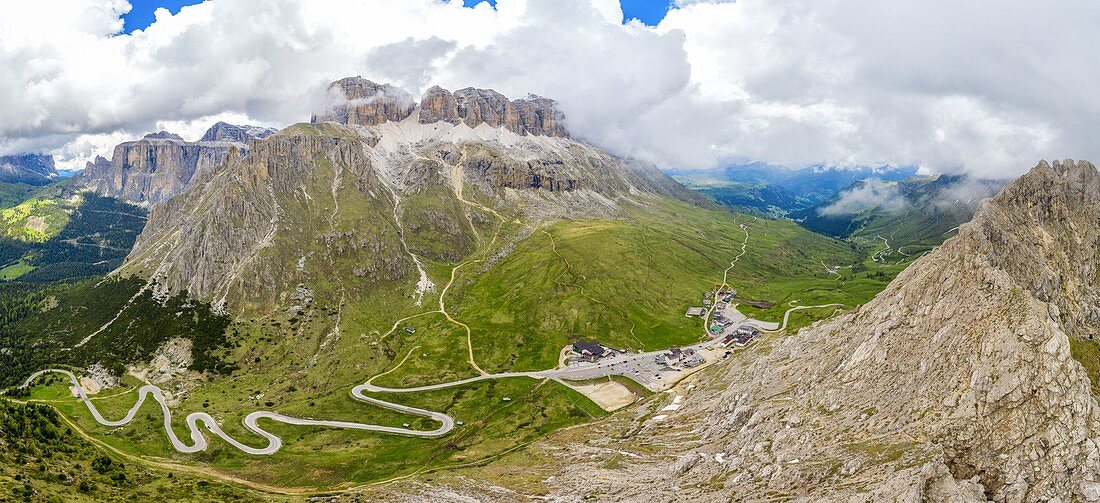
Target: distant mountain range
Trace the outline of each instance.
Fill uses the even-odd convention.
[[[55,167],[53,157],[49,155],[37,154],[0,155],[0,183],[22,183],[32,185],[46,185],[58,178],[58,173]]]
[[[716,170],[694,171],[674,170],[669,173],[683,184],[708,196],[720,204],[740,210],[772,217],[781,217],[822,204],[858,181],[873,178],[884,180],[903,180],[917,175],[917,169],[912,167],[871,166],[859,167],[837,167],[818,165],[801,168],[790,168],[758,162],[746,164],[735,165]]]

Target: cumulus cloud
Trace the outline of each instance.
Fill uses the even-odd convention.
[[[947,210],[955,208],[975,208],[983,199],[991,197],[997,194],[1005,184],[1006,180],[986,180],[969,177],[962,177],[949,185],[937,194],[932,202],[933,208],[940,210]]]
[[[228,114],[244,122],[280,127],[307,119],[323,99],[327,83],[350,74],[391,82],[418,94],[434,83],[452,89],[469,86],[493,88],[513,98],[531,92],[559,99],[574,134],[619,154],[649,159],[664,167],[705,168],[747,159],[790,165],[917,165],[928,171],[1003,177],[1019,174],[1041,157],[1100,158],[1090,128],[1100,113],[1100,96],[1090,88],[1100,75],[1091,30],[1100,20],[1100,3],[1075,1],[979,3],[938,0],[899,3],[868,0],[682,0],[656,28],[622,21],[616,0],[498,0],[496,10],[483,3],[474,8],[437,0],[210,0],[172,14],[159,9],[156,22],[145,30],[122,36],[119,16],[130,8],[126,0],[11,1],[0,7],[0,151],[53,151],[65,166],[109,151],[108,143],[170,125],[191,134],[203,120]]]
[[[899,188],[897,182],[885,182],[874,179],[868,179],[851,188],[840,193],[834,202],[817,210],[820,215],[827,216],[836,216],[856,214],[868,210],[880,210],[895,213],[908,209],[911,205]]]

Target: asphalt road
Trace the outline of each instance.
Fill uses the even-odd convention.
[[[270,455],[278,451],[282,445],[281,438],[262,429],[258,423],[261,418],[294,425],[352,429],[422,437],[438,437],[446,434],[454,428],[454,420],[446,414],[388,402],[362,395],[356,387],[351,394],[355,399],[395,411],[428,417],[441,423],[439,428],[427,431],[396,427],[339,421],[330,421],[299,418],[268,411],[258,411],[248,414],[242,422],[246,428],[267,440],[267,445],[262,447],[251,447],[234,439],[224,432],[213,417],[206,413],[200,412],[189,414],[185,419],[191,438],[191,444],[184,443],[176,434],[172,427],[172,415],[161,390],[152,384],[139,387],[137,401],[122,419],[114,420],[105,419],[89,398],[76,377],[69,371],[58,369],[47,369],[34,373],[24,382],[24,387],[40,376],[47,373],[60,373],[69,377],[76,395],[87,407],[97,422],[105,426],[118,427],[130,423],[148,396],[152,396],[162,409],[164,429],[174,449],[183,453],[193,453],[205,450],[208,446],[207,439],[202,433],[199,423],[208,431],[245,453],[257,455]]]

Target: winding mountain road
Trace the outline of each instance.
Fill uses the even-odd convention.
[[[282,446],[281,438],[261,428],[257,422],[261,419],[268,419],[286,424],[361,430],[431,438],[443,436],[454,428],[454,420],[446,414],[388,402],[363,395],[364,386],[352,388],[351,395],[355,399],[394,411],[427,417],[441,423],[440,427],[428,431],[352,422],[304,419],[268,411],[253,411],[242,420],[245,428],[268,440],[265,447],[253,447],[242,443],[225,433],[211,415],[203,412],[192,413],[186,416],[185,421],[190,432],[191,443],[187,444],[178,437],[172,427],[172,415],[161,389],[153,385],[145,385],[138,389],[138,400],[122,419],[109,420],[104,417],[89,398],[86,391],[72,372],[61,369],[44,369],[33,374],[24,382],[23,387],[29,386],[33,380],[47,373],[59,373],[67,376],[77,397],[84,403],[97,422],[104,426],[119,427],[131,422],[149,395],[159,404],[162,412],[164,429],[174,449],[182,453],[193,453],[207,450],[208,442],[201,429],[199,423],[208,431],[243,452],[255,455],[268,455],[276,453]]]
[[[828,304],[805,306],[799,306],[786,310],[783,317],[781,326],[774,330],[764,330],[767,332],[778,332],[783,331],[787,328],[789,319],[791,313],[796,311],[810,309],[830,307],[842,307],[844,304],[832,303]]]

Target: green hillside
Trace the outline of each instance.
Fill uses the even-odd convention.
[[[68,205],[63,202],[53,198],[39,197],[32,197],[12,207],[0,210],[0,224],[4,238],[30,242],[42,242],[58,234],[68,221]]]
[[[224,484],[210,484],[207,480],[165,470],[152,470],[146,465],[135,465],[129,460],[97,448],[74,431],[52,407],[38,404],[25,404],[0,397],[0,457],[11,462],[0,463],[0,500],[35,502],[79,502],[164,501],[260,501],[259,495]]]
[[[628,219],[561,222],[535,233],[493,269],[458,284],[462,317],[474,328],[475,354],[484,354],[485,370],[534,369],[552,367],[562,346],[582,338],[595,339],[616,348],[647,351],[699,341],[703,330],[697,320],[684,317],[687,307],[700,304],[702,293],[721,282],[722,272],[740,252],[746,236],[738,224],[745,223],[749,233],[745,255],[730,272],[730,284],[748,298],[783,300],[791,289],[802,289],[804,303],[839,302],[854,305],[867,299],[849,291],[826,272],[819,262],[849,264],[862,260],[859,252],[841,241],[805,231],[792,222],[703,210],[681,203],[663,202],[632,210]]]
[[[9,208],[20,204],[37,191],[41,191],[43,187],[24,183],[14,182],[0,182],[0,210]]]
[[[81,196],[66,193],[63,182],[40,186],[35,186],[18,183],[0,183],[0,238],[36,243],[45,241],[57,235],[68,223],[71,213],[83,203]]]
[[[102,275],[119,266],[132,247],[145,222],[145,209],[111,198],[85,194],[74,199],[62,199],[59,195],[34,197],[16,206],[0,211],[5,237],[0,237],[0,279],[39,283],[48,283],[65,279]]]
[[[362,289],[336,303],[318,298],[308,309],[234,321],[227,326],[224,346],[212,346],[225,376],[209,373],[172,408],[178,423],[187,412],[206,411],[224,419],[225,431],[254,445],[258,440],[239,425],[243,415],[262,408],[300,416],[430,428],[430,421],[364,405],[348,397],[350,387],[386,370],[392,371],[377,384],[399,386],[436,383],[477,374],[467,361],[469,350],[485,372],[553,368],[563,345],[580,338],[594,339],[614,347],[651,350],[699,341],[702,331],[701,323],[682,314],[722,279],[722,272],[746,245],[744,255],[730,271],[729,282],[746,298],[771,301],[775,306],[753,313],[777,321],[793,297],[805,304],[839,302],[851,307],[868,300],[891,277],[875,270],[849,274],[845,281],[827,272],[821,263],[855,265],[867,257],[864,251],[845,242],[806,231],[794,223],[706,209],[656,197],[614,219],[566,220],[535,229],[509,220],[482,225],[476,249],[459,262],[425,264],[438,288],[415,307],[403,288]],[[379,397],[447,413],[467,424],[441,439],[407,438],[381,434],[263,424],[284,439],[283,449],[274,456],[259,458],[243,454],[215,439],[210,450],[193,456],[173,452],[164,436],[155,404],[147,404],[132,424],[112,430],[97,425],[78,402],[64,399],[56,405],[85,431],[125,452],[206,465],[241,478],[278,486],[322,488],[381,480],[402,474],[488,459],[558,429],[600,417],[606,413],[582,396],[556,383],[512,378],[416,394]],[[158,309],[151,298],[121,311],[125,322],[96,336],[100,348],[145,348],[127,353],[126,361],[141,361],[163,338],[126,346],[136,333],[177,333],[179,328],[152,329],[159,315],[179,309],[167,304]],[[129,297],[121,289],[99,308],[56,312],[77,321],[63,327],[44,320],[21,322],[66,345],[102,322]],[[134,402],[129,392],[99,402],[107,417],[120,417]],[[79,306],[81,298],[109,298],[82,285],[62,305]],[[438,311],[438,296],[453,272],[456,278],[445,299],[452,321]],[[35,398],[63,394],[61,390],[39,387]],[[805,311],[798,324],[832,313]]]

